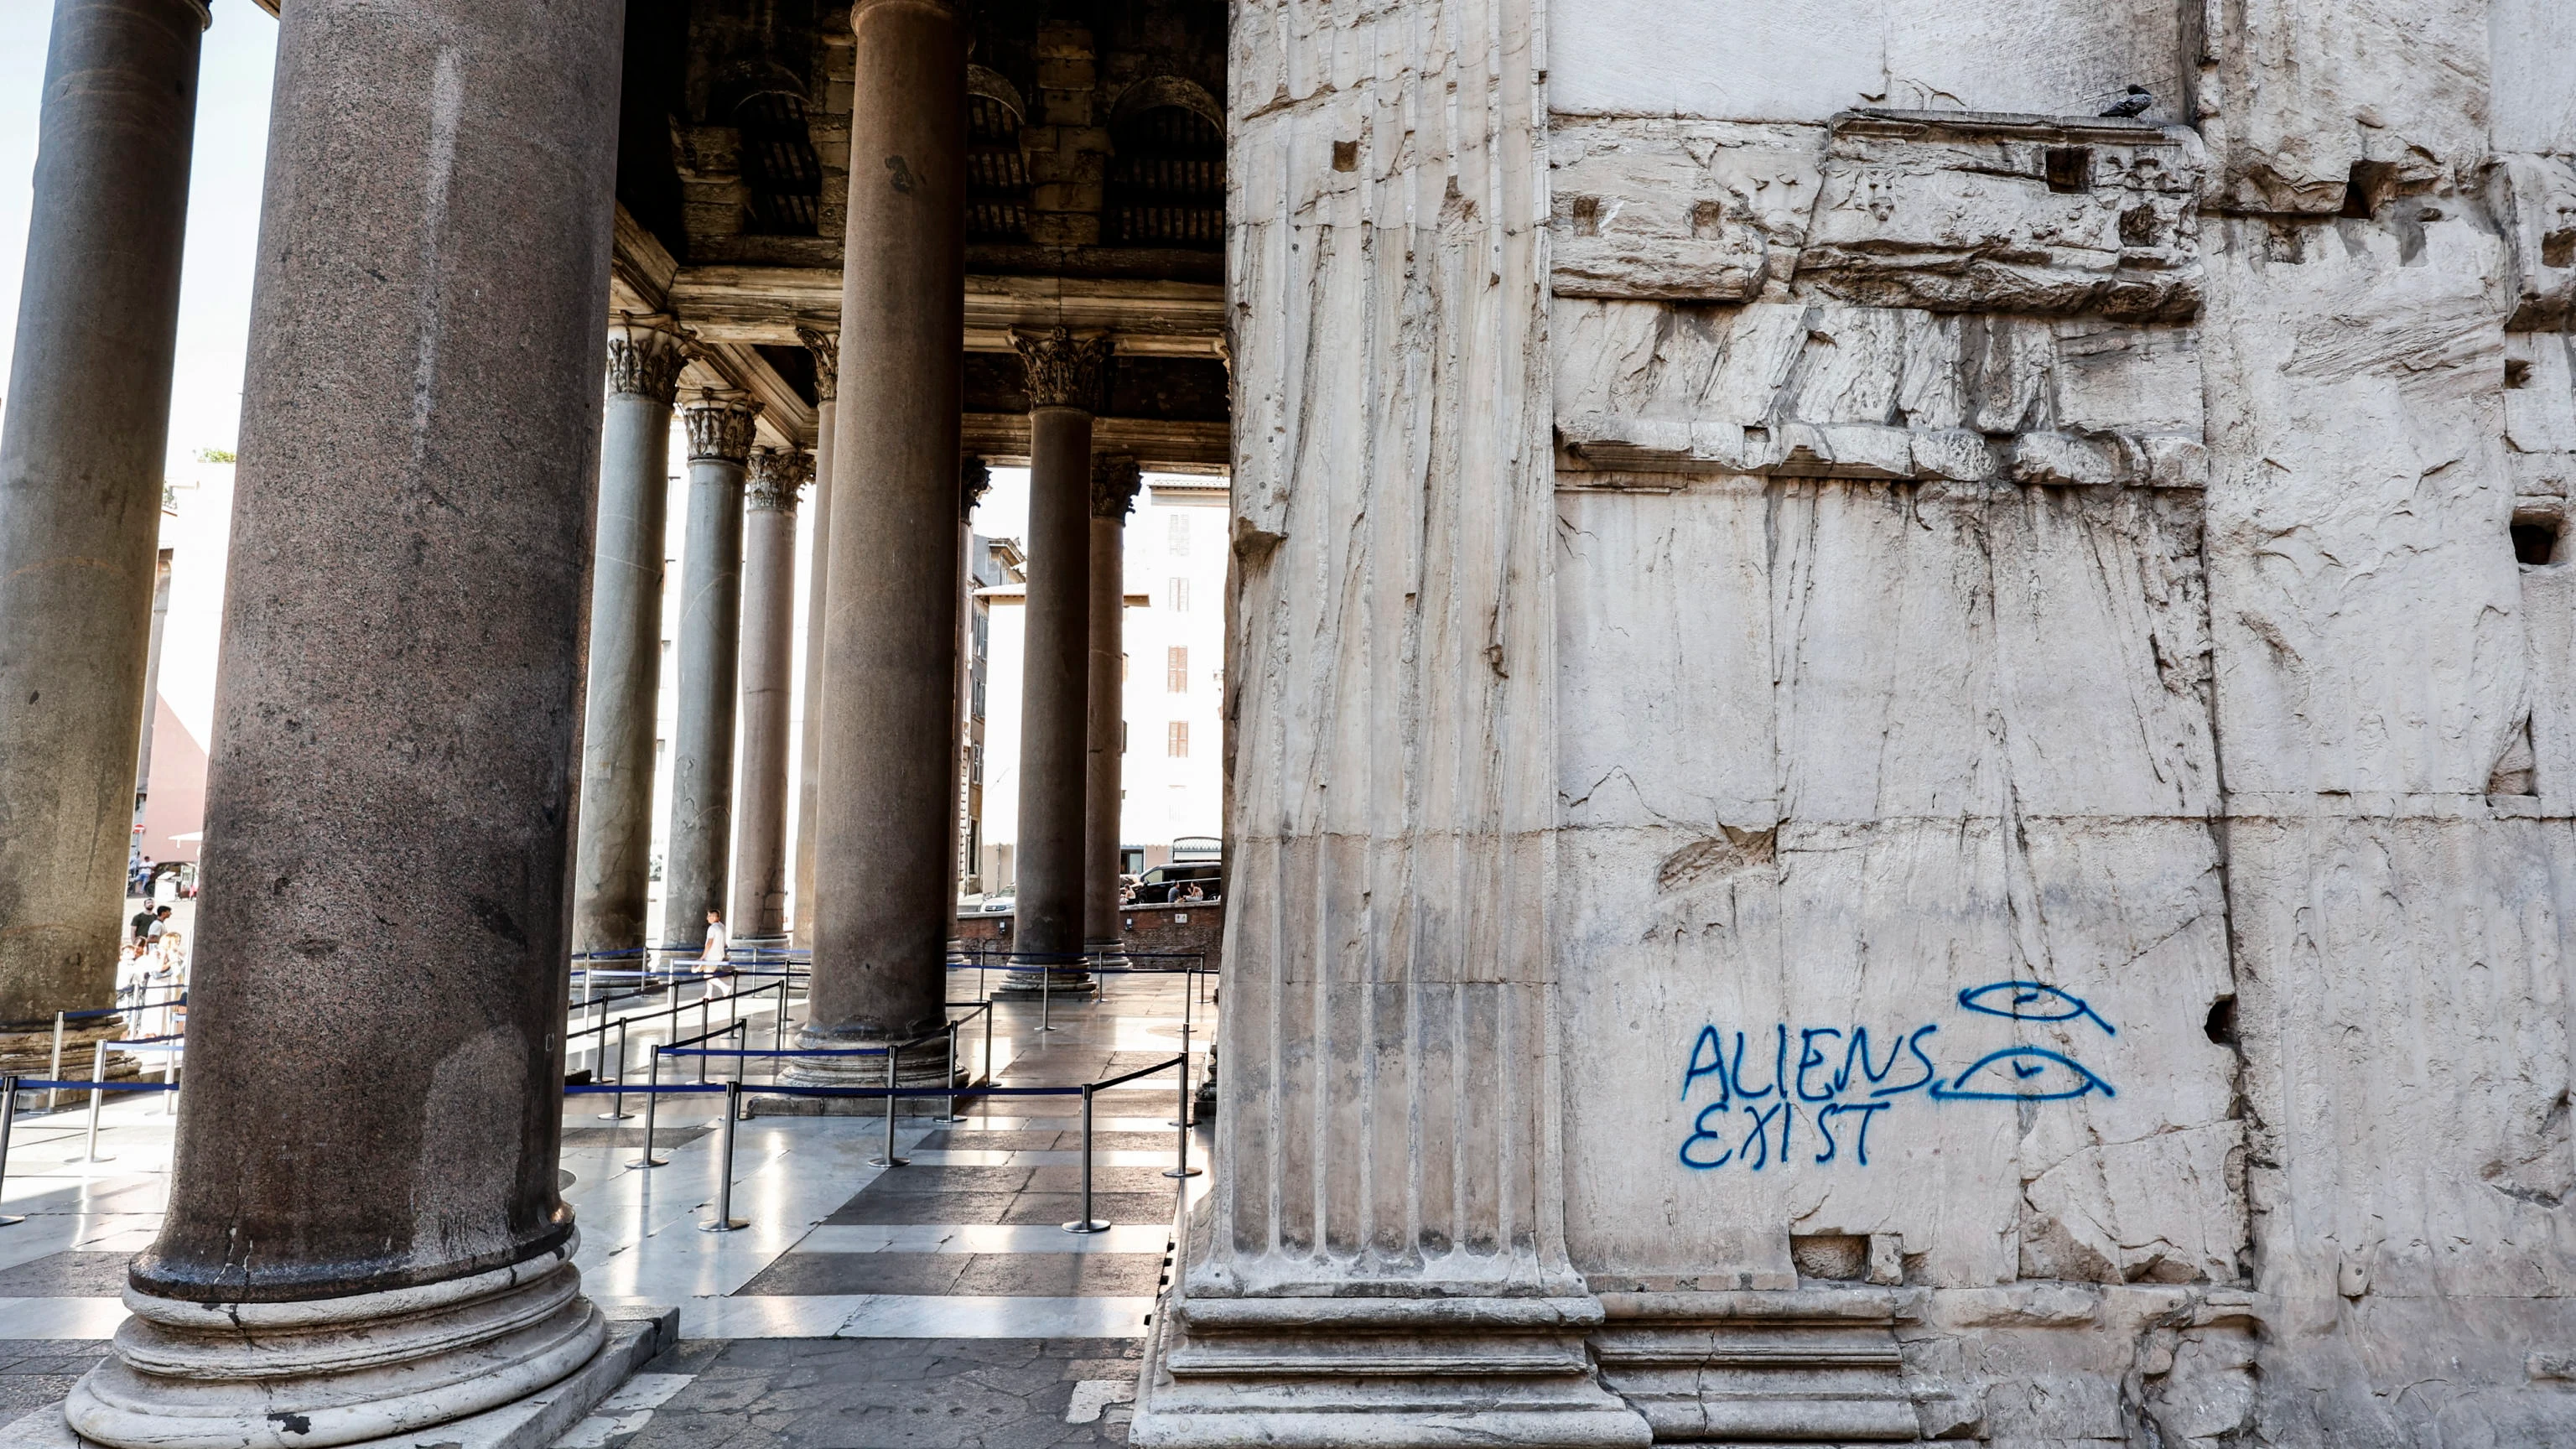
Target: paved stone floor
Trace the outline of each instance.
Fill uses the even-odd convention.
[[[1206,1177],[1174,1181],[1176,1082],[1169,1071],[1095,1097],[1091,1212],[1107,1231],[1067,1233],[1083,1202],[1079,1097],[1001,1096],[962,1101],[959,1121],[899,1115],[895,1140],[908,1166],[873,1166],[886,1138],[881,1115],[755,1116],[735,1130],[732,1213],[749,1226],[724,1235],[699,1230],[713,1215],[722,1140],[707,1096],[662,1096],[653,1144],[669,1165],[641,1169],[642,1103],[628,1098],[629,1121],[602,1121],[606,1096],[569,1096],[562,1168],[583,1235],[578,1259],[594,1299],[679,1306],[682,1340],[561,1442],[571,1449],[1017,1449],[1124,1442],[1146,1322],[1166,1270],[1178,1193],[1205,1191]],[[172,1122],[159,1098],[136,1095],[103,1108],[100,1162],[87,1162],[84,1109],[19,1120],[0,1205],[28,1221],[0,1229],[0,1423],[62,1399],[120,1320],[123,1264],[156,1232],[166,1193]],[[1211,1010],[1174,977],[1115,977],[1100,1001],[1050,1002],[1043,1034],[1035,1004],[1002,1003],[994,1012],[993,1081],[1004,1087],[1064,1086],[1101,1079],[1176,1055],[1187,1000],[1194,1078],[1203,1071]],[[648,1005],[629,1020],[630,1058],[670,1030]],[[749,1007],[754,1045],[768,1045],[771,1005]],[[981,1067],[981,1022],[964,1035],[964,1051]],[[1192,1132],[1192,1166],[1203,1164],[1208,1136]],[[694,1004],[681,1012],[680,1035],[698,1030]],[[570,1067],[592,1065],[578,1043]]]

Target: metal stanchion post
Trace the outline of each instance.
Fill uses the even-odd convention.
[[[948,1088],[942,1121],[952,1123],[963,1120],[956,1114],[956,1094],[954,1090],[956,1070],[956,1046],[957,1022],[949,1021],[946,1027],[946,1075],[943,1083]]]
[[[617,1070],[613,1080],[617,1089],[612,1093],[612,1112],[597,1115],[598,1119],[617,1121],[630,1120],[632,1114],[624,1113],[622,1105],[622,1083],[627,1042],[626,1018],[620,1017],[615,1024],[618,1039]],[[603,1032],[602,1040],[604,1045],[605,1037]]]
[[[993,1039],[994,1013],[990,1000],[987,996],[981,1004],[984,1023],[984,1062],[983,1081],[989,1087],[993,1081]]]
[[[740,1089],[743,1084],[747,1067],[748,1043],[748,1024],[737,1020],[731,1029],[737,1055],[734,1060],[734,1071],[732,1082],[734,1093],[728,1100],[729,1117],[737,1112],[747,1112],[747,1105],[739,1100]]]
[[[1041,997],[1042,1009],[1041,1024],[1035,1029],[1040,1032],[1050,1032],[1056,1029],[1051,1025],[1050,1010],[1051,984],[1053,967],[1051,963],[1041,963]]]
[[[901,1048],[901,1043],[889,1042],[886,1051],[886,1101],[884,1131],[884,1148],[881,1157],[869,1159],[871,1164],[889,1168],[909,1165],[907,1160],[896,1155],[895,1094],[898,1078],[898,1061]]]
[[[92,1078],[87,1134],[87,1149],[84,1157],[74,1160],[94,1163],[112,1160],[98,1152],[98,1139],[106,1076],[107,1042],[101,1041],[96,1048]]]
[[[165,1107],[165,1116],[175,1115],[176,1091],[167,1090],[175,1080],[175,1052],[171,1044],[165,1043],[162,1048],[161,1082],[165,1089],[162,1095]]]
[[[61,1081],[62,1057],[66,1020],[65,1013],[58,1011],[54,1022],[51,1063],[48,1080]],[[48,1088],[46,1108],[50,1113],[57,1104],[59,1089]]]
[[[730,1210],[736,1132],[735,1123],[740,1109],[741,1083],[727,1083],[719,1155],[719,1186],[715,1216],[711,1221],[701,1224],[701,1232],[730,1232],[750,1226],[746,1221],[732,1217]]]
[[[1182,1049],[1176,1070],[1178,1078],[1178,1105],[1176,1118],[1173,1123],[1176,1128],[1177,1164],[1174,1169],[1166,1170],[1162,1175],[1168,1178],[1181,1179],[1201,1175],[1201,1170],[1189,1166],[1190,1095],[1189,1028],[1185,1022],[1182,1035]]]
[[[656,1043],[651,1049],[651,1064],[642,1156],[628,1165],[634,1168],[653,1168],[668,1164],[667,1160],[653,1157],[653,1144],[658,1096],[658,1069],[662,1046]]]
[[[1076,1233],[1093,1233],[1106,1231],[1111,1225],[1093,1217],[1093,1179],[1092,1174],[1093,1152],[1094,1088],[1086,1083],[1081,1088],[1082,1158],[1081,1215],[1079,1220],[1062,1224],[1065,1231]]]
[[[778,983],[778,1002],[773,1032],[773,1051],[783,1050],[783,1034],[789,1010],[789,980],[784,975]]]
[[[0,1186],[5,1186],[7,1162],[12,1127],[16,1113],[19,1078],[14,1075],[0,1077]],[[0,1215],[0,1226],[16,1225],[25,1222],[22,1215]]]

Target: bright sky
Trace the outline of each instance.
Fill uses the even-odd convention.
[[[214,22],[204,40],[170,434],[172,472],[207,448],[234,449],[242,383],[277,23],[247,0],[213,0]],[[36,0],[0,2],[0,323],[12,340],[23,270],[52,5]],[[8,358],[0,355],[0,389],[6,386]]]

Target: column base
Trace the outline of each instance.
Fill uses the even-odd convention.
[[[1023,961],[1015,956],[1002,970],[1001,980],[991,988],[991,998],[997,1001],[1037,1001],[1044,997],[1063,997],[1087,994],[1093,990],[1096,980],[1088,962],[1053,962]]]
[[[98,1041],[113,1041],[126,1035],[128,1022],[120,1016],[87,1020],[67,1025],[63,1038],[62,1070],[67,1080],[86,1080],[92,1068]],[[0,1075],[13,1075],[30,1080],[47,1078],[52,1063],[53,1033],[49,1027],[33,1031],[0,1033]],[[111,1051],[107,1059],[110,1080],[135,1077],[140,1069],[136,1057]]]
[[[1169,1288],[1155,1316],[1129,1443],[1151,1449],[1644,1449],[1654,1439],[1647,1418],[1600,1384],[1585,1339],[1604,1319],[1602,1303],[1589,1295],[1549,1297],[1190,1297],[1184,1287],[1198,1234],[1185,1229]]]
[[[887,1062],[883,1056],[785,1058],[776,1076],[779,1085],[814,1088],[882,1089],[887,1083]],[[935,1039],[905,1050],[896,1061],[895,1084],[898,1088],[936,1092],[956,1090],[970,1081],[970,1064],[961,1057],[952,1076],[945,1045]],[[753,1115],[885,1115],[885,1100],[880,1097],[810,1097],[761,1094],[757,1088],[746,1088]],[[882,1045],[869,1039],[810,1036],[800,1032],[795,1045],[809,1049],[846,1049]],[[896,1098],[896,1116],[941,1114],[947,1110],[944,1097]]]
[[[275,1303],[200,1303],[125,1292],[133,1314],[115,1333],[115,1356],[81,1379],[62,1408],[62,1420],[81,1441],[119,1449],[304,1449],[367,1444],[500,1409],[552,1388],[594,1362],[609,1339],[607,1321],[581,1292],[574,1237],[535,1260],[443,1283],[337,1298]]]

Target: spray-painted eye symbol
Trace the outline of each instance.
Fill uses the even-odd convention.
[[[2107,1097],[2117,1095],[2112,1087],[2085,1067],[2058,1053],[2035,1047],[2014,1047],[1991,1053],[1962,1072],[1947,1086],[1936,1081],[1929,1091],[1935,1099],[2038,1101],[2063,1100],[2098,1092]]]
[[[1969,1011],[2021,1020],[2042,1021],[2063,1021],[2081,1017],[2089,1019],[2110,1035],[2117,1036],[2117,1031],[2082,999],[2060,988],[2034,982],[2006,981],[1961,990],[1958,995],[1959,1004]]]

